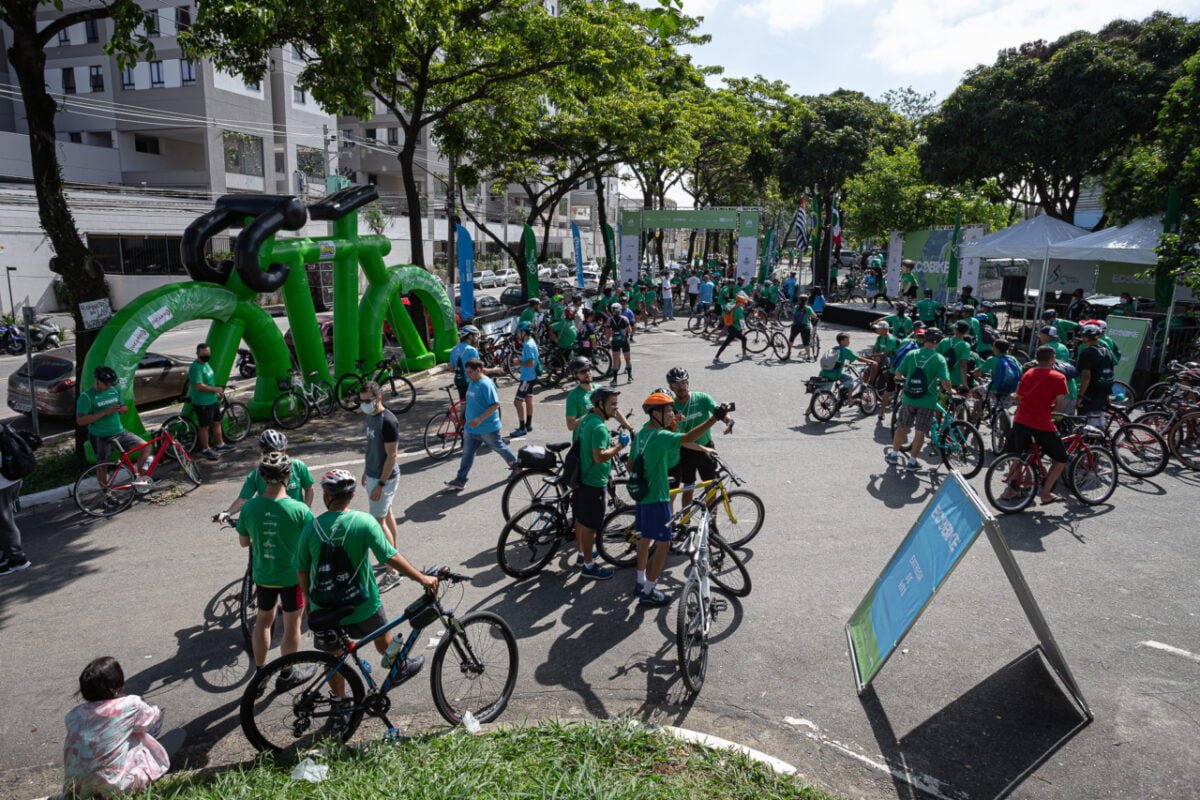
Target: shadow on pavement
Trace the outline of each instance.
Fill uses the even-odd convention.
[[[918,797],[924,794],[913,789],[927,780],[940,794],[951,797],[1000,798],[1008,796],[1025,778],[1046,761],[1088,724],[1054,679],[1036,647],[1016,658],[905,735],[897,739],[886,712],[872,686],[859,697],[879,748],[893,774],[898,797]]]

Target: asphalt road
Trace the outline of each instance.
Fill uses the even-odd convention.
[[[686,334],[678,322],[637,338],[633,385],[623,385],[622,407],[635,406],[678,363],[691,370],[693,388],[739,404],[735,434],[717,440],[723,455],[767,502],[767,525],[744,553],[755,589],[718,620],[704,692],[689,700],[678,678],[674,642],[675,608],[643,611],[629,597],[633,576],[626,570],[609,582],[583,582],[572,570],[565,550],[541,576],[517,584],[502,574],[494,560],[504,466],[494,454],[481,453],[467,490],[456,496],[441,492],[457,465],[429,461],[418,440],[424,421],[443,406],[440,382],[422,386],[417,404],[403,419],[400,549],[416,564],[451,564],[474,575],[459,608],[496,610],[519,637],[521,670],[515,698],[501,721],[628,716],[694,728],[751,745],[796,765],[805,778],[850,797],[995,798],[1015,782],[1014,797],[1175,798],[1194,795],[1200,665],[1194,500],[1200,476],[1170,470],[1153,480],[1124,482],[1108,505],[1039,508],[1001,520],[1002,530],[1096,719],[1086,726],[1034,651],[1035,637],[985,540],[968,553],[866,696],[855,693],[843,626],[945,473],[930,466],[911,476],[884,467],[884,429],[849,412],[830,427],[803,423],[803,383],[816,366],[757,359],[712,367],[712,346]],[[124,664],[129,690],[165,707],[170,723],[187,725],[186,764],[201,767],[250,757],[235,711],[249,666],[229,603],[246,561],[231,535],[206,521],[232,499],[252,459],[252,439],[219,465],[202,464],[206,482],[183,497],[139,504],[111,521],[86,521],[68,504],[21,515],[33,568],[0,584],[0,797],[28,798],[52,791],[58,778],[63,728],[80,668],[95,655],[113,654]],[[318,471],[335,464],[360,469],[361,424],[343,414],[299,431],[291,450]],[[437,723],[423,675],[391,697],[399,724],[414,727]],[[535,442],[565,439],[562,392],[538,396]],[[384,596],[386,609],[397,614],[416,594],[406,583]],[[672,561],[666,588],[678,589],[682,568]],[[515,387],[505,380],[500,393],[507,406]],[[866,346],[868,334],[855,332],[853,346]],[[372,721],[362,735],[381,733]]]

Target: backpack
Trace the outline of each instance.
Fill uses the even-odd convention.
[[[1098,345],[1097,350],[1104,363],[1104,365],[1099,372],[1094,381],[1097,386],[1105,388],[1106,390],[1111,388],[1115,380],[1114,369],[1114,359],[1110,351],[1106,348]]]
[[[819,361],[819,365],[822,370],[832,370],[837,368],[839,360],[839,352],[837,348],[831,348],[822,355]]]
[[[34,452],[34,448],[26,438],[7,424],[2,424],[0,428],[0,475],[11,481],[20,480],[30,475],[37,466],[37,458]]]
[[[915,360],[916,367],[911,375],[905,381],[903,390],[905,395],[911,399],[920,399],[926,396],[929,390],[929,379],[926,373],[926,368],[929,362],[934,359],[930,358],[923,363],[917,363]]]
[[[1064,375],[1069,380],[1075,379],[1078,375],[1078,370],[1074,364],[1068,361],[1056,360],[1055,363],[1054,369]]]
[[[1016,391],[1021,375],[1021,368],[1013,356],[998,357],[996,368],[992,375],[991,386],[991,391],[1002,394],[1010,394]]]
[[[575,435],[571,446],[564,455],[561,470],[559,476],[559,484],[568,488],[578,488],[582,483],[581,466],[582,439]]]
[[[322,608],[336,608],[349,605],[357,606],[368,599],[357,578],[366,558],[357,567],[351,563],[349,555],[343,546],[345,535],[339,543],[326,535],[319,522],[314,519],[314,528],[321,542],[321,547],[317,557],[315,575],[310,583],[309,596],[314,603]]]
[[[989,324],[985,323],[981,323],[980,327],[981,331],[981,338],[983,343],[987,345],[992,345],[995,343],[997,336],[995,329]]]
[[[920,347],[919,343],[915,341],[906,341],[899,346],[893,355],[891,362],[891,366],[893,369],[899,366],[904,357],[910,352]]]

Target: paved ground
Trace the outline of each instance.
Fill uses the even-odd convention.
[[[1198,475],[1175,472],[1121,486],[1110,505],[1030,512],[1001,522],[1005,534],[1097,719],[1081,728],[1080,719],[1032,650],[1036,640],[985,541],[968,554],[867,696],[855,694],[843,625],[927,500],[939,477],[931,468],[911,477],[883,468],[881,428],[849,414],[832,426],[804,425],[802,382],[816,367],[763,360],[710,367],[712,348],[673,325],[637,339],[635,379],[622,406],[635,406],[675,363],[689,367],[695,388],[738,403],[736,433],[717,444],[769,506],[766,528],[745,553],[755,589],[744,601],[731,601],[711,653],[709,679],[698,699],[685,699],[677,677],[673,633],[675,608],[643,612],[629,598],[630,572],[606,583],[585,583],[569,572],[565,553],[542,576],[516,585],[495,566],[502,464],[493,454],[481,455],[467,491],[456,497],[439,492],[456,467],[426,460],[416,437],[445,396],[432,384],[405,418],[401,548],[416,564],[453,564],[475,575],[461,607],[494,609],[509,621],[520,640],[521,670],[516,696],[503,721],[629,715],[707,731],[772,753],[796,765],[806,778],[853,797],[995,797],[1013,780],[1017,797],[1168,798],[1195,794],[1194,745],[1200,711],[1200,634],[1194,512]],[[249,445],[230,463],[203,466],[207,482],[183,498],[140,505],[111,521],[89,522],[65,505],[21,517],[34,568],[0,585],[0,797],[30,798],[55,787],[65,714],[82,664],[106,652],[123,661],[130,689],[165,707],[171,721],[188,725],[188,764],[224,763],[249,756],[235,713],[248,665],[228,600],[245,564],[241,549],[206,518],[229,503],[250,462]],[[360,429],[355,417],[301,430],[293,452],[315,466],[359,463]],[[405,725],[437,723],[423,677],[393,697]],[[536,441],[564,438],[562,393],[539,396]],[[388,610],[398,613],[415,593],[404,584],[384,597]],[[507,381],[500,390],[506,404],[514,389]],[[668,582],[677,588],[678,564]]]

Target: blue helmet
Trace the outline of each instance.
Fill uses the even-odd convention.
[[[975,319],[981,322],[990,322],[988,315],[984,313],[979,313],[975,315]]]
[[[531,323],[528,321],[523,321],[518,323],[517,330],[520,331],[531,331]]]

